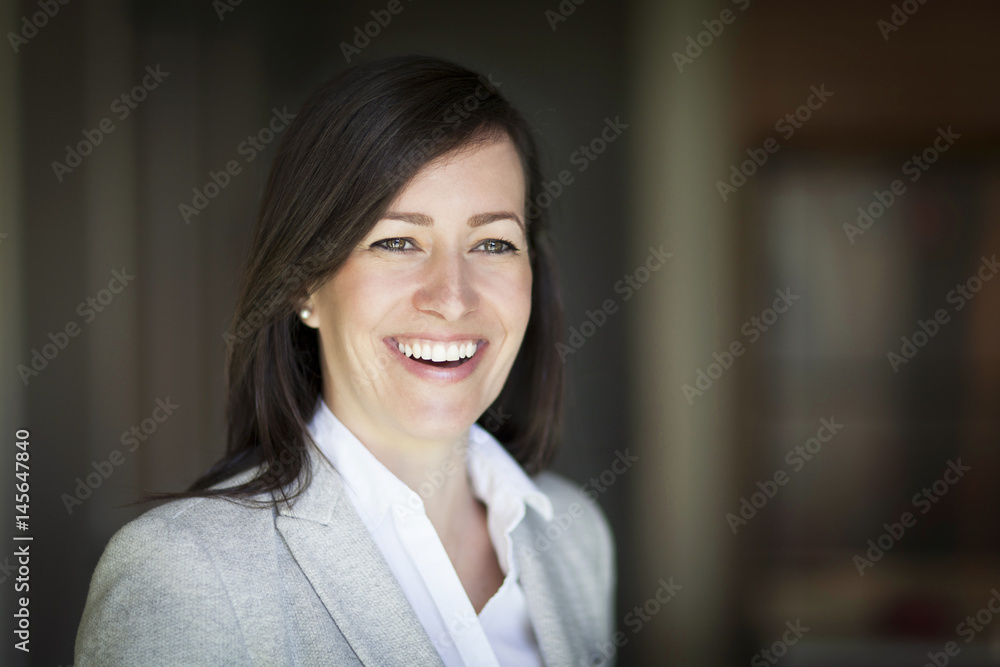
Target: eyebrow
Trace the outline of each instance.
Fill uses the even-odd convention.
[[[515,213],[506,211],[490,212],[480,213],[469,218],[468,223],[470,227],[474,228],[500,220],[512,220],[519,225],[523,234],[524,230],[524,224]],[[390,211],[382,216],[382,220],[397,220],[427,227],[434,226],[433,218],[425,214],[412,212],[396,212]]]

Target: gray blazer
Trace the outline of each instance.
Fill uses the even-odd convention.
[[[122,527],[110,540],[95,570],[76,639],[75,664],[80,667],[91,665],[292,665],[443,666],[430,639],[345,492],[340,474],[310,447],[313,481],[292,505],[256,509],[221,498],[170,501],[151,510]],[[612,532],[601,510],[566,479],[547,471],[534,478],[537,486],[551,498],[555,515],[549,524],[529,505],[512,538],[529,614],[546,666],[597,665],[608,651],[614,627],[615,552]],[[252,471],[233,478],[234,483],[250,478]]]

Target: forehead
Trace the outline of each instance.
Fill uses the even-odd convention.
[[[503,199],[508,205],[523,204],[525,189],[525,175],[519,155],[514,144],[507,136],[500,140],[483,144],[475,144],[463,146],[438,157],[424,165],[397,195],[391,207],[395,208],[408,202],[425,203],[430,199],[437,201],[486,196],[492,199]]]

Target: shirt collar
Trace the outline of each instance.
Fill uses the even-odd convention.
[[[314,442],[340,475],[359,501],[359,510],[366,523],[377,526],[394,504],[403,504],[420,513],[424,512],[423,499],[385,467],[332,412],[319,396],[314,413],[308,428]],[[535,484],[519,464],[495,437],[478,424],[473,424],[470,430],[467,454],[467,470],[474,494],[487,505],[490,515],[504,520],[490,523],[503,524],[509,531],[523,515],[523,508],[528,504],[547,522],[554,516],[551,501]],[[433,487],[433,480],[428,478],[428,490]]]
[[[553,510],[551,502],[547,495],[540,490],[519,464],[499,441],[479,424],[473,424],[470,430],[468,454],[468,471],[475,495],[486,503],[491,510],[495,507],[510,504],[531,505],[547,522],[553,518]]]

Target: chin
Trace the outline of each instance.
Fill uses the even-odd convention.
[[[430,409],[421,410],[418,406],[413,406],[410,410],[404,411],[402,419],[398,420],[402,430],[407,431],[417,438],[432,440],[441,440],[462,437],[481,413],[470,407],[446,411]]]

